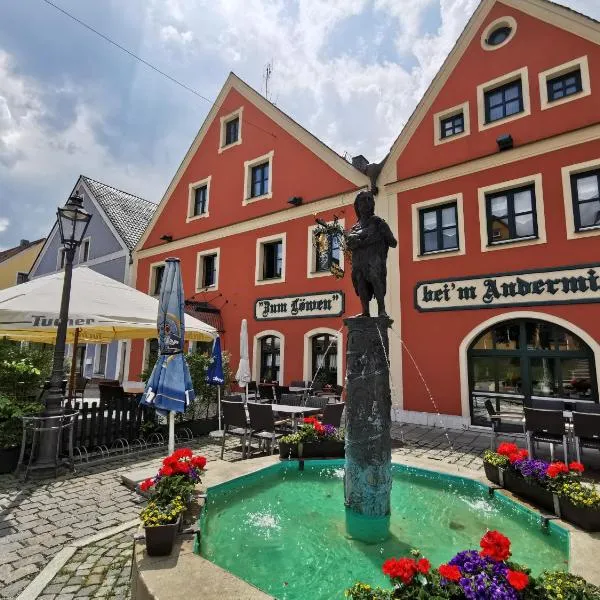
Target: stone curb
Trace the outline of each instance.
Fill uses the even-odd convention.
[[[75,553],[78,550],[88,545],[135,527],[139,524],[139,518],[116,526],[79,540],[76,540],[64,546],[58,553],[34,579],[17,598],[17,600],[34,600],[38,597],[66,563]]]

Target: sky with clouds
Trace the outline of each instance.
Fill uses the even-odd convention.
[[[269,99],[341,154],[364,154],[371,162],[383,158],[462,30],[480,0],[52,0],[56,4],[207,97],[215,99],[230,70],[262,92],[265,64],[273,62]],[[0,250],[17,244],[21,238],[34,239],[46,235],[54,221],[56,206],[64,203],[80,173],[158,202],[209,110],[210,104],[171,82],[82,27],[42,0],[1,0],[0,5]],[[563,4],[600,20],[600,0],[562,0]]]

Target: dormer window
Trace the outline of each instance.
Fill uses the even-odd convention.
[[[233,112],[220,118],[220,132],[219,153],[230,148],[241,144],[242,140],[242,117],[243,107],[241,107]]]

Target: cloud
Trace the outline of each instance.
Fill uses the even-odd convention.
[[[1,232],[5,231],[8,227],[10,223],[9,219],[2,217],[0,217],[0,232]]]

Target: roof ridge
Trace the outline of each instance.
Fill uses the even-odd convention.
[[[112,189],[123,194],[127,195],[153,205],[153,206],[157,206],[157,203],[154,202],[140,196],[131,193],[111,185],[105,183],[90,177],[82,174],[81,177],[86,181],[90,181],[104,186]]]

